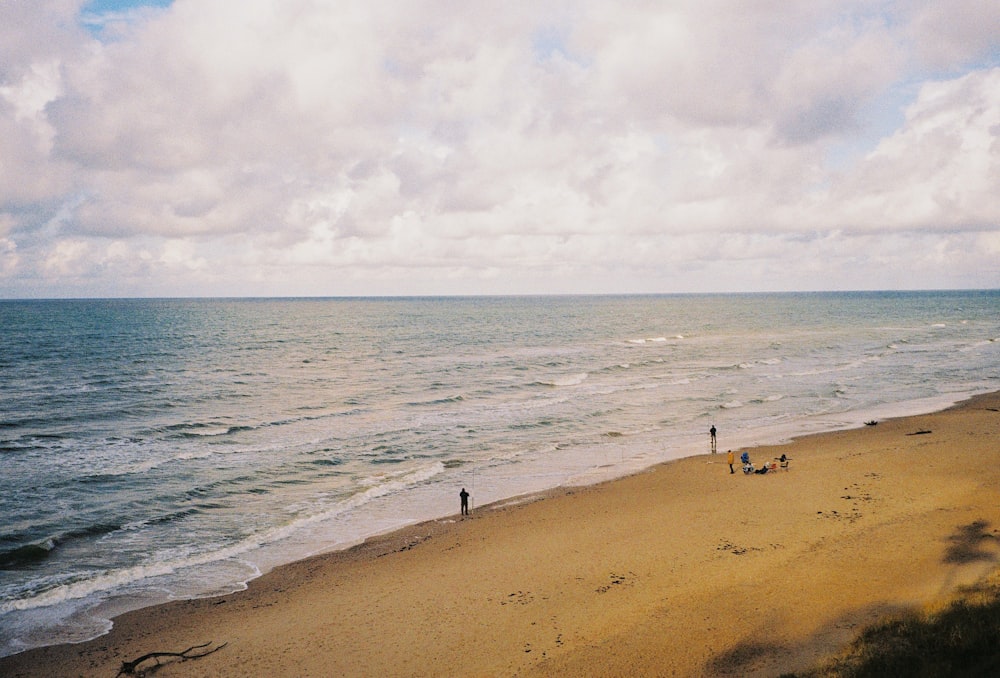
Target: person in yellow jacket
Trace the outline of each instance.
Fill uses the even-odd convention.
[[[733,465],[735,461],[735,457],[733,451],[729,449],[727,456],[727,462],[729,466],[731,475],[734,473]]]

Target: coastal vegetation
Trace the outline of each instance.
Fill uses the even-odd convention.
[[[944,607],[890,617],[862,631],[845,651],[820,667],[800,673],[787,674],[782,678],[883,678],[887,676],[929,677],[936,676],[958,676],[971,677],[1000,676],[1000,568],[976,585],[959,590]]]

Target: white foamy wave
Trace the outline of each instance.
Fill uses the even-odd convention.
[[[374,478],[366,478],[364,484],[369,487],[322,510],[306,513],[285,525],[275,527],[263,533],[255,538],[251,548],[267,544],[274,544],[314,525],[329,522],[342,515],[358,509],[380,498],[403,492],[428,481],[445,471],[445,463],[435,462],[423,467],[395,476],[378,476]]]
[[[201,449],[197,450],[180,452],[172,457],[171,461],[188,461],[207,458],[212,456],[217,453],[213,450],[207,449]]]
[[[370,476],[362,479],[360,482],[364,485],[375,488],[380,487],[389,488],[401,485],[404,486],[415,484],[429,479],[441,472],[444,468],[442,462],[435,462],[413,470],[404,471],[398,474],[388,475]]]
[[[107,572],[84,580],[58,586],[27,597],[0,603],[0,614],[16,611],[51,606],[108,592],[121,590],[128,585],[140,581],[172,574],[183,568],[205,565],[232,557],[243,553],[259,544],[248,544],[244,542],[225,548],[217,549],[196,555],[184,556]]]
[[[188,568],[203,566],[240,557],[264,545],[276,542],[311,524],[328,520],[343,513],[361,507],[377,498],[399,492],[431,479],[445,470],[444,463],[436,462],[373,485],[324,511],[294,520],[289,523],[251,536],[234,544],[200,553],[181,555],[141,565],[110,571],[84,580],[58,586],[36,594],[0,603],[0,615],[11,611],[53,606],[66,602],[120,590],[134,583],[171,575]],[[251,579],[260,574],[256,569],[247,579]],[[135,523],[127,527],[137,528],[142,525]]]
[[[869,355],[856,360],[820,367],[814,369],[791,372],[787,376],[792,378],[803,377],[816,376],[853,370],[871,363],[877,362],[881,360],[881,356],[875,355]]]
[[[271,542],[287,535],[290,531],[306,525],[330,519],[342,513],[359,507],[381,497],[403,491],[427,481],[444,471],[444,462],[437,461],[431,464],[397,476],[391,476],[373,479],[368,479],[368,488],[343,500],[326,510],[297,520],[290,524],[268,534],[265,541]]]
[[[983,348],[992,345],[996,343],[1000,340],[996,339],[989,339],[987,340],[979,341],[967,346],[957,349],[961,352],[967,352]]]
[[[744,406],[744,402],[737,400],[733,400],[722,404],[719,406],[723,409],[733,409],[740,408]]]
[[[230,431],[230,427],[204,427],[206,428],[193,429],[186,431],[185,434],[192,436],[211,437],[227,435]]]
[[[740,362],[736,367],[739,369],[753,369],[759,366],[772,366],[780,364],[784,361],[782,358],[775,357],[773,358],[766,358],[753,361]]]
[[[537,383],[544,386],[561,387],[574,386],[583,383],[588,377],[588,373],[578,373],[574,374],[555,377],[547,379],[540,379]]]

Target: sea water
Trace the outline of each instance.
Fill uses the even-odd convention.
[[[0,656],[47,644],[91,638],[107,630],[114,614],[168,600],[232,592],[274,566],[423,520],[455,515],[462,486],[471,493],[473,508],[556,486],[596,482],[682,456],[709,453],[709,427],[717,427],[719,451],[781,441],[803,433],[859,426],[866,420],[938,409],[972,394],[1000,389],[1000,291],[647,296],[202,300],[0,301]]]

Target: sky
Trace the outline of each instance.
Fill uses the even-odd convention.
[[[0,5],[0,298],[653,293],[1000,288],[1000,3],[995,0],[576,0],[492,3],[463,0],[1,0]]]

